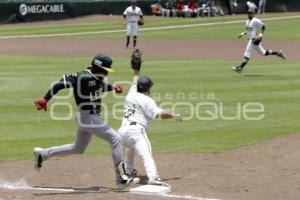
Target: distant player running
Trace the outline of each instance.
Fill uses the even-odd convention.
[[[133,48],[135,48],[137,43],[138,29],[138,25],[142,25],[144,24],[143,19],[143,14],[141,10],[137,5],[137,4],[136,0],[132,0],[131,6],[130,6],[124,11],[123,16],[127,21],[127,33],[126,48],[128,48],[130,43],[130,38],[133,37]]]
[[[124,107],[124,114],[121,128],[118,131],[121,135],[123,143],[127,148],[127,158],[125,166],[127,174],[131,175],[135,175],[136,171],[134,167],[134,156],[136,154],[142,159],[148,179],[148,184],[170,186],[161,180],[158,174],[154,159],[153,160],[152,154],[151,145],[147,135],[147,128],[151,120],[158,119],[168,119],[172,118],[181,121],[181,115],[172,113],[166,112],[159,108],[153,99],[149,96],[151,88],[154,84],[148,76],[144,76],[140,77],[139,74],[141,63],[141,53],[137,48],[132,55],[132,67],[134,72],[132,81],[132,85],[126,97]]]
[[[261,43],[264,31],[265,31],[265,26],[263,22],[259,19],[254,17],[255,13],[255,8],[251,7],[252,4],[248,4],[248,9],[247,13],[248,15],[248,19],[246,22],[246,32],[243,32],[237,37],[240,38],[245,35],[247,35],[248,39],[248,43],[244,54],[244,58],[241,64],[237,66],[232,67],[232,71],[233,70],[238,73],[241,73],[244,68],[250,59],[253,49],[255,49],[260,55],[265,56],[274,55],[279,57],[285,60],[285,56],[283,51],[281,50],[274,51],[269,49],[265,50],[262,46]],[[260,34],[259,32],[258,30],[260,30]]]
[[[98,118],[101,110],[101,96],[103,92],[114,91],[118,93],[122,93],[122,87],[118,85],[105,84],[104,79],[108,74],[108,73],[113,71],[111,67],[112,63],[112,59],[110,57],[103,54],[99,54],[92,59],[91,66],[79,72],[72,74],[64,75],[62,79],[53,85],[43,98],[41,98],[34,102],[38,110],[46,110],[48,101],[57,93],[61,90],[67,88],[73,88],[74,97],[78,108],[78,113],[76,117],[77,127],[77,137],[75,142],[71,144],[67,144],[60,146],[56,146],[48,148],[35,147],[33,151],[35,156],[35,168],[39,171],[42,167],[43,162],[54,156],[60,156],[74,154],[80,154],[84,152],[91,139],[92,135],[94,135],[106,141],[111,145],[113,162],[115,167],[118,188],[121,189],[130,184],[131,183],[136,183],[140,180],[130,177],[125,174],[125,167],[122,158],[122,147],[121,138],[114,129],[113,129],[103,121]]]

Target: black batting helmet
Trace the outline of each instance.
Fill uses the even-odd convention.
[[[103,69],[108,72],[113,72],[113,71],[111,67],[112,63],[112,59],[108,56],[103,54],[99,54],[95,56],[91,62],[91,66],[96,72],[99,68]]]
[[[154,84],[150,78],[151,77],[145,76],[143,76],[139,78],[137,84],[137,92],[143,93],[148,91],[153,85]]]

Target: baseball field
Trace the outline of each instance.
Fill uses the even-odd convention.
[[[267,25],[262,45],[270,49],[282,49],[287,57],[286,61],[276,57],[261,57],[255,53],[242,74],[235,73],[230,69],[241,62],[247,41],[243,39],[237,39],[238,34],[244,30],[245,15],[230,16],[219,18],[204,18],[190,19],[146,17],[144,26],[140,27],[137,47],[143,51],[143,59],[142,74],[150,76],[155,81],[151,94],[159,106],[167,110],[181,113],[185,119],[181,122],[156,120],[152,122],[148,131],[154,156],[161,178],[172,186],[172,192],[167,196],[145,196],[114,192],[114,174],[109,145],[95,137],[84,154],[50,159],[45,163],[41,172],[35,172],[32,150],[35,146],[45,147],[70,143],[74,142],[76,129],[74,118],[76,111],[75,103],[69,91],[59,92],[58,97],[50,101],[47,112],[40,112],[35,109],[33,102],[37,98],[42,97],[54,81],[61,79],[62,75],[79,71],[88,66],[94,55],[104,53],[112,57],[114,73],[109,74],[108,82],[112,83],[116,82],[123,83],[125,92],[119,95],[108,94],[104,97],[101,117],[117,130],[120,126],[122,114],[122,107],[132,74],[129,61],[132,49],[125,47],[125,27],[121,16],[93,16],[69,20],[7,25],[0,25],[0,114],[0,200],[13,199],[73,199],[185,199],[272,200],[297,200],[300,195],[300,122],[299,81],[300,71],[300,13],[278,13],[259,16]],[[144,183],[145,173],[141,162],[136,160],[139,173]]]

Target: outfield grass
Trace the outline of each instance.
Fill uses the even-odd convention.
[[[263,120],[255,121],[249,121],[244,119],[231,121],[220,119],[209,121],[197,119],[196,114],[192,115],[192,119],[179,123],[172,121],[156,121],[152,123],[149,130],[154,152],[166,153],[183,152],[219,152],[251,144],[277,136],[300,131],[299,117],[300,109],[299,95],[300,76],[299,60],[291,60],[283,61],[276,59],[251,62],[248,67],[252,69],[243,75],[235,74],[228,68],[240,60],[160,60],[145,60],[143,67],[143,73],[152,76],[155,82],[152,94],[160,94],[161,98],[157,99],[159,104],[165,103],[188,102],[194,109],[199,102],[205,102],[223,104],[224,116],[234,116],[237,111],[237,103],[257,102],[261,103],[265,110]],[[28,159],[32,156],[32,149],[35,145],[44,147],[73,142],[76,128],[74,120],[62,121],[56,121],[51,119],[49,111],[45,113],[36,111],[32,101],[42,96],[49,87],[51,82],[60,79],[62,74],[78,71],[91,61],[88,57],[18,56],[0,55],[0,95],[0,160]],[[204,27],[181,29],[174,31],[161,31],[141,32],[141,36],[150,39],[158,38],[163,39],[171,38],[230,39],[233,33],[240,32],[242,24],[232,24],[221,27]],[[284,32],[291,35],[286,39],[299,40],[299,26],[294,26],[299,20],[269,21],[270,27],[266,33],[269,39],[284,39]],[[131,80],[131,75],[128,64],[128,58],[115,58],[114,63],[116,71],[110,78],[110,82],[118,80]],[[1,26],[0,35],[14,34],[35,33],[40,25],[32,25],[32,32],[13,26]],[[116,130],[120,124],[120,120],[113,119],[111,109],[115,103],[124,101],[114,98],[111,94],[103,100],[109,109],[109,122]],[[109,146],[96,138],[88,149],[88,154],[110,153]],[[187,106],[179,106],[176,110],[185,116],[189,116],[191,112]],[[93,38],[112,38],[125,36],[121,34],[89,36]],[[84,31],[92,29],[79,26],[73,30],[73,25],[69,25],[70,30]],[[54,110],[59,117],[65,114],[66,109],[62,108]],[[52,100],[50,105],[56,102],[69,102],[74,105],[73,99],[66,100]],[[169,25],[184,23],[181,19],[172,19]],[[50,24],[49,30],[45,29],[43,33],[57,32],[59,28],[55,30]],[[211,107],[201,107],[200,112],[203,117],[207,108],[211,112]],[[160,26],[167,21],[158,22],[153,19],[153,26]],[[187,98],[190,93],[196,94],[196,98]],[[177,92],[186,95],[184,100],[182,96],[176,97]],[[206,97],[211,94],[215,95],[214,100]],[[191,23],[198,20],[203,19],[191,19]],[[115,20],[115,24],[122,23]],[[220,21],[224,18],[215,18]],[[169,109],[170,105],[164,108]]]

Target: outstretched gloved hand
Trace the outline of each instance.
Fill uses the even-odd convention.
[[[43,109],[45,111],[47,111],[47,105],[48,101],[44,98],[41,98],[35,101],[34,102],[36,106],[36,107],[38,110],[42,110]]]

